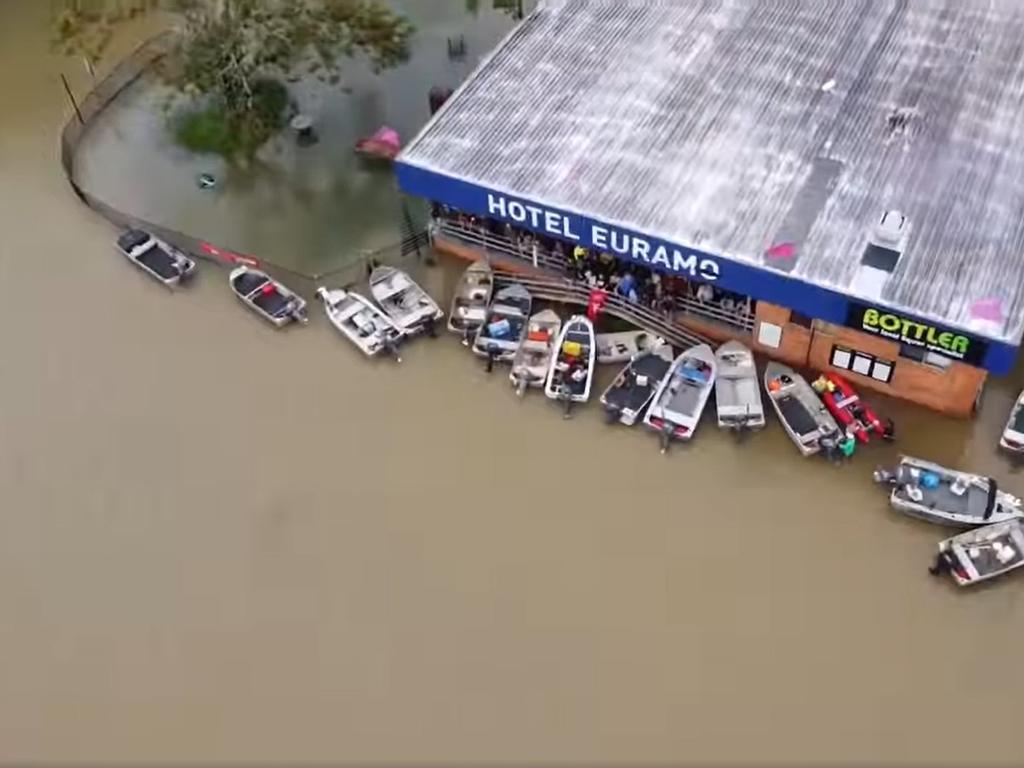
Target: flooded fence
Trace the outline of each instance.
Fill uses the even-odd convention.
[[[362,251],[334,269],[312,274],[300,272],[253,254],[241,253],[222,244],[216,244],[136,216],[111,205],[82,188],[75,176],[75,159],[79,146],[93,119],[101,113],[126,89],[171,52],[177,43],[177,32],[167,31],[145,41],[93,86],[83,98],[77,100],[63,76],[62,80],[75,109],[60,133],[60,161],[68,182],[79,199],[120,229],[135,228],[146,230],[183,251],[204,260],[230,267],[245,265],[265,269],[285,281],[294,290],[311,295],[317,286],[324,283],[340,286],[350,286],[365,279],[370,265],[377,264],[410,267],[423,260],[430,246],[425,223],[418,222],[404,201],[400,212],[401,232],[400,241],[374,250]]]

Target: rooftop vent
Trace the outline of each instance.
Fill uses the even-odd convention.
[[[894,109],[886,118],[886,124],[888,135],[890,140],[900,138],[909,138],[917,112],[914,108],[904,107]]]
[[[905,246],[908,223],[906,217],[898,211],[886,211],[869,235],[867,244],[861,257],[861,265],[853,284],[854,290],[862,295],[873,298],[881,298],[881,292],[889,277],[895,269]]]

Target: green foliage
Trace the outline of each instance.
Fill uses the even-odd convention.
[[[412,24],[379,0],[60,0],[61,9],[54,16],[55,41],[66,53],[78,53],[96,61],[106,48],[114,24],[147,11],[168,10],[176,12],[181,33],[177,48],[168,59],[173,64],[161,70],[165,78],[183,94],[211,97],[224,118],[216,122],[209,114],[187,133],[193,139],[198,134],[218,146],[232,145],[249,155],[265,141],[268,125],[278,126],[279,116],[269,119],[257,95],[257,83],[271,77],[291,81],[306,73],[333,84],[340,81],[340,59],[357,55],[365,56],[376,72],[405,60]],[[218,137],[213,127],[217,122],[245,135],[245,139]]]
[[[180,144],[193,152],[218,154],[230,159],[240,156],[250,157],[270,138],[284,126],[288,101],[287,89],[280,83],[269,79],[261,79],[253,83],[253,109],[243,117],[233,115],[220,104],[214,104],[200,110],[189,112],[180,119],[175,127],[175,137]]]

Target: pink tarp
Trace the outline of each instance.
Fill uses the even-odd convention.
[[[360,140],[356,145],[356,151],[369,155],[386,159],[395,159],[401,148],[400,134],[394,129],[386,125],[380,127],[371,137]]]

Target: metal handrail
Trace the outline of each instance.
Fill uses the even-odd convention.
[[[453,237],[471,246],[478,247],[486,251],[524,261],[534,265],[532,253],[526,254],[514,245],[508,237],[485,231],[481,233],[447,220],[435,220],[433,232]],[[728,311],[687,296],[673,298],[677,311],[708,319],[750,332],[754,326],[754,316],[752,311],[738,313]],[[535,267],[563,275],[568,271],[569,263],[565,257],[560,258],[545,250],[543,253],[539,249]]]
[[[677,347],[686,347],[704,343],[715,346],[713,341],[694,331],[674,323],[664,316],[609,292],[601,312],[612,315],[659,335]],[[552,278],[524,275],[520,273],[494,268],[495,282],[522,284],[534,297],[558,302],[585,305],[589,303],[591,292],[590,288],[579,283],[562,278]]]

